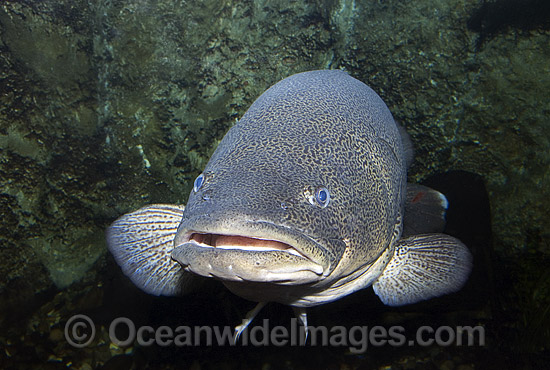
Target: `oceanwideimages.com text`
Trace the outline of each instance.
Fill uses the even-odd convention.
[[[353,326],[349,328],[342,326],[308,326],[307,333],[296,318],[291,319],[290,328],[285,326],[270,326],[269,319],[264,319],[261,325],[252,325],[244,330],[238,337],[230,326],[188,326],[184,325],[175,327],[165,326],[136,326],[130,318],[120,317],[113,320],[109,327],[109,337],[112,343],[120,347],[126,347],[136,344],[140,346],[175,346],[179,347],[202,346],[232,346],[236,345],[247,346],[319,346],[348,347],[351,353],[357,354],[366,352],[369,347],[392,346],[427,346],[436,345],[444,347],[453,346],[485,346],[485,328],[481,326],[441,326],[437,327],[427,326],[419,326],[412,335],[402,326]],[[84,315],[75,315],[68,320],[65,329],[66,340],[75,347],[85,347],[93,341],[95,334],[95,327],[91,319]]]

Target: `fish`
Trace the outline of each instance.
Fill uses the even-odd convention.
[[[267,302],[276,302],[291,306],[307,330],[307,308],[331,302],[370,286],[383,303],[390,306],[410,304],[457,291],[465,284],[472,267],[472,255],[460,240],[442,233],[448,202],[443,194],[422,185],[407,183],[407,169],[412,162],[413,152],[411,141],[406,132],[394,119],[386,104],[370,87],[341,70],[318,70],[295,74],[282,80],[265,91],[222,139],[202,172],[195,180],[186,205],[154,204],[121,216],[106,230],[108,248],[126,276],[147,293],[166,296],[185,294],[206,278],[219,279],[232,293],[258,304],[235,329],[240,334]]]

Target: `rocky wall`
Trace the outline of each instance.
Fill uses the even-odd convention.
[[[460,169],[483,175],[490,193],[496,250],[505,255],[524,250],[548,253],[549,165],[549,111],[549,32],[542,29],[519,30],[511,26],[480,42],[480,33],[466,26],[479,4],[470,0],[387,1],[365,2],[347,0],[294,2],[282,1],[151,1],[4,1],[0,7],[0,206],[3,213],[0,291],[6,292],[9,286],[25,286],[42,292],[53,285],[63,288],[86,275],[97,258],[106,252],[103,230],[118,215],[151,202],[185,203],[192,182],[225,132],[264,89],[290,74],[312,69],[343,68],[372,87],[384,98],[396,118],[411,134],[416,150],[416,161],[410,172],[411,181],[421,180],[434,173]]]

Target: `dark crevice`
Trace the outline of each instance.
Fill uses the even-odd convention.
[[[467,22],[467,26],[469,30],[479,33],[478,48],[488,39],[512,29],[527,31],[534,30],[550,30],[550,1],[546,0],[505,0],[487,1],[483,0],[478,8],[474,10]]]

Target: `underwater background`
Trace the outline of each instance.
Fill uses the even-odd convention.
[[[251,1],[85,0],[1,1],[0,9],[0,369],[311,369],[518,369],[547,368],[550,361],[550,42],[550,2],[541,0],[383,0]],[[401,325],[412,330],[424,325],[482,325],[485,329],[485,345],[370,347],[363,354],[351,354],[347,346],[264,347],[228,346],[165,347],[132,345],[121,349],[109,341],[108,325],[117,317],[129,317],[138,325],[235,326],[255,304],[238,298],[214,281],[197,293],[178,298],[154,297],[141,292],[123,275],[106,248],[104,229],[119,216],[149,203],[185,203],[194,182],[221,138],[261,93],[276,82],[295,73],[316,69],[342,69],[373,88],[384,100],[397,121],[405,127],[415,146],[415,158],[408,180],[432,186],[447,195],[450,205],[446,232],[461,239],[474,254],[474,271],[462,292],[400,308],[385,307],[369,288],[333,303],[309,309],[310,325],[341,326]],[[81,349],[70,345],[63,334],[66,322],[76,313],[92,317],[97,331],[93,343]],[[268,317],[273,325],[287,325],[293,314],[289,307],[271,303],[256,317],[258,325]]]

